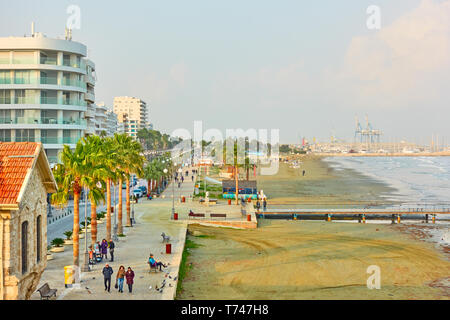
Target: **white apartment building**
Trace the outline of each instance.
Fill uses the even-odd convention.
[[[115,114],[117,114],[118,121],[120,125],[124,132],[135,139],[136,139],[138,130],[148,127],[148,120],[147,122],[148,115],[147,104],[142,100],[138,98],[132,97],[122,96],[124,97],[114,97],[114,103],[113,110]]]
[[[86,45],[66,39],[58,39],[48,38],[42,34],[32,31],[32,35],[25,37],[10,37],[0,38],[0,141],[23,141],[42,142],[48,158],[52,162],[56,162],[58,152],[63,148],[63,144],[67,144],[73,148],[79,139],[87,133],[97,133],[102,127],[88,130],[86,119],[107,118],[98,114],[96,109],[92,111],[92,105],[95,100],[94,88],[95,84],[95,65],[90,61],[86,59]]]

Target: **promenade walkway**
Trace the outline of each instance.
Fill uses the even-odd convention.
[[[124,227],[125,237],[120,237],[116,245],[114,262],[103,261],[95,265],[91,271],[81,274],[81,282],[79,288],[64,288],[64,266],[72,264],[72,245],[65,246],[65,252],[53,254],[55,260],[48,261],[46,269],[43,274],[38,288],[45,283],[49,283],[50,287],[58,289],[58,299],[73,300],[135,299],[170,300],[175,297],[178,272],[185,241],[187,226],[187,221],[170,221],[172,206],[172,186],[169,185],[161,197],[153,200],[140,199],[135,206],[135,224],[129,228]],[[124,283],[124,293],[120,293],[114,288],[116,272],[122,264],[126,270],[129,266],[134,270],[135,276],[132,294],[128,293],[128,288]],[[188,197],[193,194],[194,183],[187,178],[180,188],[175,184],[175,208],[180,205],[179,196],[184,195]],[[154,254],[156,260],[168,264],[167,273],[149,273],[148,257],[150,253]],[[106,262],[110,264],[114,271],[110,294],[104,289],[102,270]],[[162,241],[161,232],[171,236],[172,254],[166,254],[165,245]],[[102,240],[106,233],[106,223],[98,225],[98,240]],[[84,239],[80,239],[80,266],[84,261]],[[126,212],[124,204],[123,217],[124,225],[126,221]],[[31,298],[40,299],[39,293],[35,292]],[[163,282],[166,282],[161,293],[155,289],[163,286]],[[90,233],[88,233],[88,246],[90,243]]]

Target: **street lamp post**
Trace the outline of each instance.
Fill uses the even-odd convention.
[[[85,229],[85,255],[84,264],[82,270],[84,272],[88,272],[90,271],[89,266],[89,253],[87,249],[87,195],[88,191],[86,187],[84,190],[85,195],[84,199],[85,213],[84,217],[85,223],[84,225]]]

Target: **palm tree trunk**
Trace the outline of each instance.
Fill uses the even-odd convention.
[[[107,217],[106,226],[106,239],[109,241],[111,241],[111,179],[108,178],[107,181],[106,185],[107,199],[107,206],[106,219]]]
[[[151,191],[151,180],[149,180],[151,179],[147,180],[148,185],[147,188],[149,194]]]
[[[248,182],[249,178],[249,165],[246,169],[246,179]]]
[[[126,181],[126,187],[127,185],[126,194],[126,226],[129,227],[131,226],[130,211],[130,190],[129,179],[127,176]]]
[[[118,205],[118,213],[117,211],[118,227],[117,232],[119,235],[123,234],[122,215],[122,200],[123,202],[122,195],[122,187],[123,183],[122,179],[119,179],[119,186]]]
[[[79,211],[80,191],[78,191],[80,190],[74,191],[74,206],[73,227],[73,232],[72,236],[73,242],[73,265],[79,266]]]
[[[91,244],[94,245],[97,241],[97,217],[96,210],[97,210],[95,201],[91,200]]]

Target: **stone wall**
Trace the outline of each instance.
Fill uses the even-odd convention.
[[[5,285],[4,299],[13,300],[20,300],[29,299],[32,293],[36,290],[41,276],[46,266],[47,238],[47,213],[46,192],[39,173],[36,168],[31,175],[24,193],[22,201],[19,205],[19,211],[11,212],[11,219],[4,221],[4,250],[3,254],[5,267],[4,274]],[[28,265],[26,273],[22,274],[22,267],[21,236],[22,223],[28,221],[27,262]],[[41,215],[41,240],[39,244],[37,242],[37,218]],[[41,249],[41,257],[39,262],[37,262],[37,246],[39,245]]]

